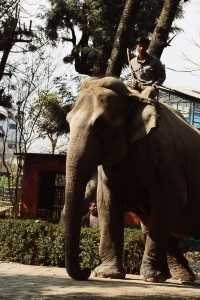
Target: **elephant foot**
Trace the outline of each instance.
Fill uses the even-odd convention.
[[[177,261],[177,259],[172,257],[168,257],[168,261],[172,278],[173,279],[180,281],[182,284],[186,284],[191,283],[195,281],[196,277],[194,273],[189,266],[187,261],[185,257],[183,257],[182,256],[181,261]]]
[[[166,265],[161,266],[163,267],[159,267],[158,264],[155,263],[155,260],[153,263],[152,261],[147,259],[148,260],[143,260],[140,270],[140,274],[141,274],[144,280],[144,281],[148,282],[157,283],[163,282],[170,278],[171,277],[168,266]]]
[[[160,283],[164,282],[171,277],[170,276],[168,273],[164,273],[163,271],[163,273],[159,271],[152,271],[150,272],[146,272],[143,274],[142,272],[141,274],[144,280],[144,281],[154,283]]]
[[[123,269],[124,268],[120,268],[115,265],[109,265],[101,264],[94,269],[93,273],[92,273],[94,277],[104,278],[119,279],[124,279],[126,274],[125,273]]]

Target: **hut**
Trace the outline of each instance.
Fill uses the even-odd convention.
[[[25,154],[20,154],[23,158],[23,166],[22,189],[20,212],[21,217],[28,218],[39,218],[53,222],[59,222],[60,215],[64,202],[65,176],[65,155],[40,154],[34,153],[27,153]]]

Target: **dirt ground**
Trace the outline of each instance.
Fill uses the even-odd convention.
[[[64,268],[49,267],[24,265],[15,263],[10,263],[0,262],[0,299],[25,300],[47,299],[52,300],[63,299],[72,300],[100,300],[109,299],[122,300],[147,299],[151,300],[170,299],[182,300],[187,299],[200,299],[200,276],[194,285],[181,285],[176,281],[168,280],[166,283],[160,284],[145,283],[140,276],[134,275],[127,275],[125,280],[120,280],[98,279],[92,278],[88,281],[76,281],[72,280],[68,277]]]

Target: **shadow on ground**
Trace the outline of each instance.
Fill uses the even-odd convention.
[[[3,264],[4,269],[2,271],[0,263],[0,299],[25,300],[35,300],[40,299],[44,300],[61,299],[74,300],[78,299],[83,300],[102,300],[106,299],[125,300],[146,299],[151,300],[168,299],[185,300],[200,299],[200,284],[190,285],[182,285],[175,283],[169,282],[162,284],[154,284],[146,283],[138,277],[128,276],[126,280],[119,280],[97,279],[93,278],[87,281],[76,281],[68,279],[64,269],[43,267],[25,266],[23,271],[23,265],[9,264],[6,271],[6,264]]]

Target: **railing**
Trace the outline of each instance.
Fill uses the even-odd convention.
[[[182,93],[178,91],[172,90],[164,87],[160,87],[159,90],[159,101],[166,103],[171,106],[182,114],[189,123],[193,126],[197,128],[200,128],[200,99],[197,99],[189,95]]]
[[[11,188],[5,187],[0,187],[0,201],[9,202],[14,202],[16,195],[16,188],[14,187],[9,187]],[[17,193],[19,194],[21,192],[21,188],[22,187],[18,188]]]

